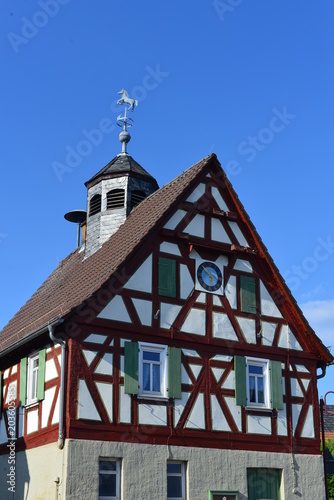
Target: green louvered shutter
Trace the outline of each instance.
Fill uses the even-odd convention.
[[[3,410],[3,375],[1,371],[0,372],[0,419],[1,421]]]
[[[255,284],[255,280],[253,277],[245,276],[240,276],[240,285],[241,307],[241,311],[251,313],[256,313],[256,305]]]
[[[171,297],[176,298],[176,260],[160,257],[158,262],[159,266],[159,282],[158,280],[159,295]]]
[[[283,396],[282,375],[282,371],[281,362],[277,361],[270,361],[270,367],[271,389],[271,396],[272,408],[283,409]]]
[[[173,347],[169,347],[168,350],[168,397],[176,399],[181,399],[181,349]]]
[[[235,356],[234,359],[235,381],[235,392],[236,404],[240,406],[246,406],[247,402],[246,379],[246,361],[244,357],[240,356]]]
[[[21,406],[24,406],[26,403],[26,399],[27,379],[27,359],[26,357],[21,359],[20,366],[20,394],[19,392]]]
[[[37,386],[37,398],[38,400],[42,400],[44,399],[45,389],[45,377],[46,355],[46,350],[42,349],[39,353],[38,375]]]
[[[281,471],[274,469],[249,469],[247,474],[248,478],[248,500],[256,500],[260,498],[277,500],[281,500],[280,488],[281,478]]]
[[[138,394],[138,355],[139,351],[137,342],[125,342],[124,349],[124,389],[125,393],[130,394]]]

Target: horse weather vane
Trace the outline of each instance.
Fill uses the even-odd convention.
[[[130,141],[131,137],[127,129],[133,125],[133,120],[127,116],[127,111],[133,111],[135,106],[138,106],[138,101],[129,97],[127,92],[124,88],[117,93],[123,95],[117,102],[118,106],[119,105],[125,104],[124,117],[120,114],[117,118],[117,125],[122,127],[122,131],[119,135],[119,139],[122,144],[122,154],[127,154],[127,143]]]

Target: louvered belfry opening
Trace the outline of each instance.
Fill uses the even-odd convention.
[[[101,210],[101,196],[102,195],[98,194],[92,197],[90,201],[90,206],[89,215],[91,216],[96,214],[100,212]]]
[[[131,210],[141,202],[147,196],[145,192],[141,190],[133,190],[131,193],[131,204],[130,208]]]
[[[114,190],[110,190],[107,194],[107,209],[123,208],[125,203],[125,190],[123,189],[112,189]]]

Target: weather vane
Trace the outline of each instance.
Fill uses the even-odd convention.
[[[127,143],[130,141],[131,137],[127,129],[133,125],[133,120],[127,116],[127,111],[133,111],[135,106],[138,106],[138,101],[129,97],[127,92],[124,88],[117,93],[123,96],[116,102],[120,105],[125,104],[124,117],[120,114],[117,118],[117,125],[123,128],[122,132],[119,135],[119,139],[122,144],[122,154],[127,154]]]

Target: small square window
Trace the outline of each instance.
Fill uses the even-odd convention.
[[[186,500],[186,489],[185,466],[184,462],[171,461],[167,463],[167,500]]]
[[[250,358],[246,358],[247,372],[247,405],[250,406],[269,408],[269,395],[270,391],[269,384],[269,370],[268,361]]]
[[[99,464],[99,500],[120,500],[120,461],[118,460],[100,459]]]
[[[139,395],[149,397],[161,397],[166,398],[167,397],[167,348],[168,347],[154,344],[145,344],[141,343],[139,349]]]
[[[31,404],[37,401],[38,374],[39,366],[39,354],[35,353],[28,358],[28,364],[27,369],[28,367],[27,378],[27,398],[26,403]]]

